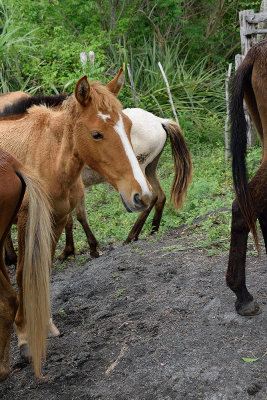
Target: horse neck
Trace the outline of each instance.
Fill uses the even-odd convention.
[[[75,148],[74,141],[74,135],[73,128],[75,124],[77,117],[75,113],[68,109],[61,112],[64,119],[63,127],[58,138],[57,163],[57,169],[58,173],[64,174],[65,179],[70,183],[76,181],[80,175],[81,172],[84,165],[84,163]]]

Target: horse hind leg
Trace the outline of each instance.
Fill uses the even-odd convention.
[[[79,202],[75,208],[76,214],[77,219],[82,226],[86,235],[90,250],[90,256],[94,258],[98,258],[99,256],[99,252],[98,254],[97,247],[100,246],[91,230],[87,221],[86,207],[85,202],[85,197],[83,197]]]
[[[259,314],[261,311],[259,306],[247,289],[246,285],[245,264],[246,260],[247,242],[249,230],[247,225],[236,201],[233,202],[232,213],[231,242],[230,247],[228,268],[226,275],[226,282],[230,289],[236,294],[237,298],[235,305],[237,312],[241,315],[246,316]],[[267,207],[267,189],[266,185],[267,173],[267,162],[261,164],[261,166],[249,184],[249,188],[254,207],[255,220],[261,215]]]
[[[148,209],[140,213],[140,214],[131,230],[123,244],[128,244],[133,241],[137,241],[140,233],[148,216],[149,215],[157,200],[157,196],[153,193],[151,203]]]
[[[67,222],[65,226],[65,236],[66,238],[65,247],[63,251],[59,256],[58,259],[62,261],[66,260],[70,255],[74,255],[75,253],[74,241],[73,236],[73,218],[71,212],[68,216],[68,218]]]
[[[145,173],[148,180],[151,185],[152,189],[153,195],[149,208],[141,213],[130,232],[127,238],[123,244],[127,244],[134,240],[137,241],[140,233],[148,216],[153,208],[155,206],[155,211],[152,223],[152,229],[151,234],[157,232],[159,228],[164,207],[166,201],[166,197],[158,179],[156,171],[157,167],[158,161],[161,155],[161,152],[146,168]]]
[[[267,208],[265,208],[262,212],[259,217],[259,220],[260,226],[264,241],[266,253],[267,255]]]

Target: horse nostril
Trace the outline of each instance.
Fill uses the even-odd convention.
[[[134,202],[137,206],[143,206],[143,203],[141,199],[140,198],[139,194],[137,193],[133,196]]]

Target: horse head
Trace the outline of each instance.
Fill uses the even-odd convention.
[[[74,138],[76,150],[83,162],[103,176],[119,193],[126,210],[130,212],[146,210],[149,207],[152,196],[151,187],[142,172],[132,148],[130,140],[130,132],[132,124],[129,118],[122,112],[122,108],[120,103],[114,95],[118,94],[123,83],[124,78],[124,74],[121,69],[116,77],[106,86],[102,86],[99,82],[88,82],[86,75],[78,80],[75,87],[74,97],[76,102],[76,123],[74,127]]]

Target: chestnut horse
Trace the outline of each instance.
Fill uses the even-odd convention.
[[[18,284],[23,285],[24,298],[23,303],[23,312],[27,321],[27,330],[28,340],[33,352],[45,357],[45,346],[47,322],[50,317],[49,288],[49,281],[51,258],[52,230],[50,201],[47,194],[43,188],[41,182],[20,163],[4,150],[0,149],[0,253],[0,372],[0,382],[9,376],[9,351],[12,328],[18,305],[16,293],[12,286],[3,257],[3,247],[6,235],[17,215],[20,228],[19,248],[22,253],[24,264],[23,269],[23,280]],[[23,197],[27,186],[27,196]],[[20,208],[23,199],[23,206]],[[47,301],[43,302],[44,297]],[[28,211],[26,216],[27,207]]]
[[[53,258],[57,242],[67,221],[69,214],[84,194],[84,189],[81,178],[81,172],[85,163],[102,175],[119,193],[122,201],[127,211],[143,211],[149,207],[152,196],[151,188],[143,174],[129,142],[131,122],[127,116],[123,114],[121,105],[114,95],[118,93],[123,82],[121,69],[115,78],[105,87],[96,82],[89,83],[86,76],[80,78],[76,84],[74,94],[66,99],[59,111],[43,106],[34,106],[29,109],[27,114],[20,120],[0,121],[0,145],[15,156],[29,168],[42,177],[45,187],[51,198],[54,223],[54,240],[51,254]],[[20,350],[23,357],[27,354],[27,337],[25,331],[26,322],[23,315],[22,303],[23,293],[21,283],[21,277],[23,269],[23,260],[18,255],[17,277],[20,302],[15,320]],[[32,356],[36,375],[40,375],[41,354]]]
[[[155,208],[152,224],[152,234],[158,231],[164,207],[166,200],[166,196],[160,184],[157,174],[157,165],[165,145],[168,134],[169,135],[173,154],[175,174],[171,190],[171,200],[176,208],[181,207],[192,175],[192,166],[190,154],[187,148],[181,129],[174,121],[157,117],[151,113],[138,108],[128,109],[122,111],[132,120],[131,137],[133,148],[142,169],[151,185],[153,192],[153,196],[150,207],[141,213],[124,243],[129,243],[133,240],[138,240],[138,237],[151,210]],[[90,253],[92,257],[99,257],[97,249],[98,242],[89,227],[87,220],[85,205],[85,198],[83,197],[77,205],[75,209],[76,215],[86,234],[90,249]],[[71,213],[65,229],[66,233],[66,246],[59,258],[65,260],[70,254],[74,254],[75,250],[72,230],[73,226],[73,221]],[[82,176],[85,187],[104,182],[103,178],[89,167],[85,167],[82,172]]]
[[[166,199],[166,196],[160,184],[157,174],[157,165],[165,145],[168,133],[170,138],[174,160],[175,175],[171,190],[171,198],[176,208],[181,207],[192,175],[192,166],[190,154],[188,150],[180,128],[175,122],[167,119],[160,118],[144,110],[136,108],[129,108],[122,111],[131,119],[132,124],[131,133],[131,139],[134,151],[141,167],[152,187],[153,191],[153,196],[150,207],[141,213],[124,243],[129,243],[133,240],[138,240],[138,237],[150,212],[154,207],[155,211],[152,223],[152,229],[151,234],[158,231]],[[0,104],[0,117],[5,114],[5,118],[20,118],[26,114],[22,114],[24,108],[28,108],[35,104],[43,103],[52,107],[59,106],[61,101],[66,100],[66,95],[53,96],[29,97],[26,103],[22,98],[28,95],[24,92],[14,92],[14,96],[19,100],[14,104],[5,105],[4,98]],[[90,247],[90,254],[93,258],[99,256],[97,249],[98,243],[88,224],[85,206],[85,200],[83,196],[78,203],[75,209],[77,219],[81,224],[87,237],[87,240]],[[73,221],[71,213],[65,228],[66,234],[66,246],[59,258],[64,261],[68,256],[75,253],[73,236],[72,232],[73,226]],[[87,166],[85,166],[82,172],[82,176],[85,187],[105,182],[104,178]],[[6,258],[7,264],[16,264],[16,255],[12,243],[10,234],[6,241]]]
[[[254,237],[256,245],[259,251],[258,239],[255,222],[259,220],[267,252],[267,188],[266,184],[267,174],[267,77],[267,40],[263,40],[251,48],[236,72],[232,87],[231,110],[231,144],[233,177],[236,199],[233,203],[232,212],[231,243],[226,280],[228,285],[237,296],[235,307],[238,313],[242,315],[254,315],[260,313],[260,307],[249,292],[246,286],[245,267],[248,234],[250,230]],[[262,147],[262,158],[260,167],[249,183],[246,165],[247,127],[244,114],[243,99],[245,99],[250,115],[257,129]]]

